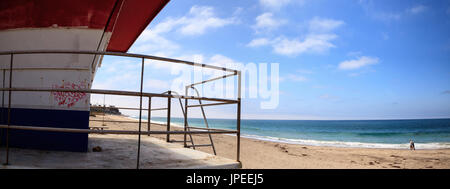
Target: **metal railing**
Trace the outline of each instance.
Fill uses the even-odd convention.
[[[171,134],[178,135],[184,135],[184,143],[186,148],[186,135],[197,134],[236,134],[237,149],[236,156],[236,161],[240,162],[240,136],[241,102],[241,71],[210,65],[168,58],[153,56],[137,54],[115,52],[93,51],[46,50],[36,50],[32,51],[10,51],[0,52],[0,55],[10,55],[10,61],[9,68],[3,69],[3,73],[9,70],[9,87],[5,87],[5,74],[3,74],[3,86],[0,90],[3,94],[2,97],[2,109],[4,109],[4,92],[8,91],[8,104],[7,125],[0,125],[0,128],[6,129],[6,156],[5,165],[9,165],[9,156],[10,150],[9,142],[10,138],[9,129],[22,130],[79,133],[119,134],[125,134],[138,135],[137,154],[137,160],[136,167],[138,170],[140,162],[139,159],[140,155],[141,135],[159,134],[166,135],[168,142]],[[46,126],[14,125],[11,124],[11,105],[12,91],[33,92],[65,92],[129,96],[139,97],[140,101],[139,108],[123,107],[115,107],[119,109],[139,110],[139,120],[131,123],[138,123],[138,131],[132,130],[100,130],[82,129],[53,127],[50,125]],[[138,58],[142,60],[141,65],[140,88],[140,92],[132,91],[107,90],[93,89],[73,89],[51,88],[19,88],[12,86],[13,73],[14,67],[14,55],[28,55],[30,54],[72,54],[95,55],[107,55],[114,56]],[[143,92],[144,76],[144,65],[146,59],[150,60],[163,61],[170,63],[187,65],[223,71],[232,73],[221,76],[186,86],[185,95],[173,95],[170,90],[164,94]],[[199,130],[190,130],[188,127],[188,108],[208,106],[224,105],[227,104],[237,104],[236,126],[236,130],[222,129],[198,128]],[[238,83],[237,92],[238,90],[237,99],[228,99],[188,96],[188,89],[194,86],[217,80],[226,78],[231,76],[237,76]],[[181,105],[181,99],[185,99],[185,104],[183,113],[184,121],[184,131],[170,131],[171,105],[171,98],[178,98]],[[151,111],[156,111],[159,110],[167,110],[167,131],[154,131],[150,130],[151,121]],[[163,108],[151,109],[151,99],[155,97],[167,98],[168,105],[167,108]],[[216,103],[193,105],[188,106],[188,100],[211,101]],[[143,98],[149,98],[149,106],[146,110],[142,106]],[[148,115],[147,122],[142,121],[142,111],[148,111]],[[141,127],[143,123],[147,123],[147,131],[142,131]],[[22,70],[28,68],[17,68]],[[90,120],[94,122],[100,120]],[[123,121],[113,121],[116,122],[125,122]],[[44,70],[46,68],[38,68]]]

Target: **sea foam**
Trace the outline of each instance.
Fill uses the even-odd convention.
[[[399,144],[377,143],[368,143],[356,142],[334,141],[326,141],[314,140],[294,139],[282,138],[266,136],[250,135],[241,135],[242,137],[259,140],[274,142],[292,144],[296,144],[314,146],[321,146],[338,147],[361,148],[370,148],[393,149],[409,149],[409,143]],[[416,149],[446,149],[450,148],[450,143],[441,143],[435,142],[437,143],[415,143]]]

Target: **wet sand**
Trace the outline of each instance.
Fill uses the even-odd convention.
[[[241,151],[240,158],[243,168],[250,169],[262,168],[299,169],[361,169],[359,168],[369,169],[446,169],[450,168],[450,149],[424,150],[418,149],[414,151],[398,149],[386,149],[352,148],[329,147],[279,143],[245,138],[241,138]],[[217,134],[212,136],[218,156],[236,160],[236,137],[222,134]],[[107,129],[118,130],[126,129],[129,130],[137,130],[138,126],[134,123],[123,123],[105,122]],[[195,144],[210,144],[208,135],[192,135],[194,140]],[[123,116],[107,115],[104,120],[136,121],[137,120]],[[151,124],[151,130],[166,130],[166,126]],[[211,147],[199,147],[195,149],[213,154]],[[183,140],[183,135],[171,135],[171,140]],[[166,140],[166,135],[151,135],[162,140]],[[91,122],[91,126],[102,126],[101,122]],[[143,122],[142,127],[143,131],[147,130],[147,124]],[[182,128],[172,127],[171,130],[182,130]],[[98,116],[92,119],[102,120],[102,116]],[[178,143],[180,146],[184,143]]]

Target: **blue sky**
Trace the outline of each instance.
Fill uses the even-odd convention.
[[[265,99],[243,99],[243,118],[254,119],[372,119],[423,118],[450,118],[450,1],[400,0],[395,1],[371,0],[263,0],[231,1],[199,0],[170,1],[141,35],[129,51],[130,52],[183,59],[202,63],[233,62],[245,64],[252,63],[279,63],[280,87],[280,99],[278,107],[274,109],[260,109],[260,102]],[[137,90],[139,86],[139,60],[105,57],[92,87],[127,90]],[[150,83],[143,88],[147,91],[161,92],[170,87],[172,78],[178,74],[165,64],[146,65],[146,83]],[[231,118],[235,116],[234,107],[207,109],[208,117]],[[127,100],[108,97],[107,103],[123,103]],[[102,98],[93,97],[92,101],[101,103]],[[165,103],[161,102],[155,102],[154,108]]]

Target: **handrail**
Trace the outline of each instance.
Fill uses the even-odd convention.
[[[206,134],[210,133],[215,134],[231,134],[239,132],[237,131],[229,130],[207,131],[191,131],[187,132],[183,131],[142,131],[120,130],[102,130],[80,129],[70,128],[46,127],[40,127],[28,126],[16,125],[12,126],[4,125],[0,125],[0,128],[12,129],[21,130],[44,131],[59,132],[84,133],[88,133],[111,134],[130,134],[134,135],[147,134],[168,134],[166,133],[175,134],[179,134],[179,135],[187,133],[198,134]]]
[[[209,128],[209,127],[206,116],[204,109],[204,107],[203,106],[200,106],[205,125],[208,130]],[[213,151],[216,156],[216,152],[212,137],[209,133],[209,137]],[[200,96],[200,94],[196,88],[192,86],[190,88],[194,90],[196,92],[197,96]],[[199,104],[199,105],[203,105],[202,104],[201,100],[198,100]]]
[[[225,75],[218,77],[213,78],[199,82],[188,85],[188,87],[192,87],[196,85],[202,84],[213,81],[221,79],[224,79],[228,77],[237,75],[237,72],[234,72],[234,73],[226,75]]]
[[[137,97],[141,96],[141,92],[125,91],[114,90],[92,89],[72,89],[50,88],[38,88],[40,89],[34,88],[0,88],[0,91],[22,91],[45,92],[63,92],[88,93],[99,94],[118,95],[137,96]],[[239,102],[237,100],[225,99],[216,98],[202,97],[189,96],[177,95],[172,95],[156,93],[149,93],[143,92],[142,95],[144,97],[152,97],[179,98],[196,100],[201,99],[199,100],[214,101],[235,103]]]
[[[196,63],[194,62],[181,60],[170,58],[156,56],[131,53],[114,52],[102,51],[86,51],[80,50],[82,51],[64,50],[31,50],[27,51],[0,51],[0,55],[21,54],[74,54],[97,55],[105,55],[118,56],[129,57],[149,59],[174,63],[190,65],[193,66],[209,68],[219,70],[230,72],[238,72],[238,70],[230,69],[212,65]]]

